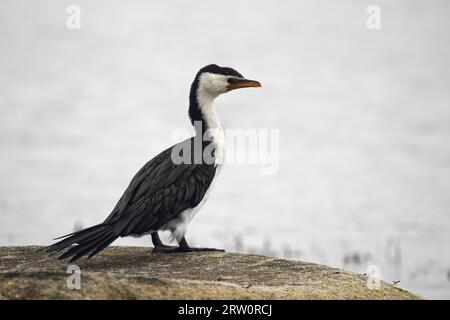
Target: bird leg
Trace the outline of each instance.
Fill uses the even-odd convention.
[[[171,246],[163,244],[159,237],[158,233],[156,232],[155,232],[151,234],[154,247],[152,252],[162,252],[166,253],[181,252],[207,251],[226,251],[222,249],[208,248],[200,248],[190,247],[184,237],[179,241],[179,246]]]
[[[152,252],[175,252],[178,248],[178,246],[171,246],[163,244],[160,238],[159,237],[158,232],[153,232],[155,233],[151,233],[152,240],[154,247]]]
[[[200,248],[190,247],[187,242],[184,236],[179,242],[179,246],[177,251],[175,252],[184,252],[203,251],[226,251],[222,249],[210,248]]]

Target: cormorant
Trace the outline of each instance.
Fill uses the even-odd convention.
[[[238,88],[261,87],[260,82],[246,79],[234,69],[211,64],[200,69],[191,86],[189,98],[189,116],[197,134],[165,150],[145,164],[134,177],[113,210],[104,222],[59,238],[64,239],[48,247],[46,251],[56,253],[70,246],[58,259],[70,258],[74,261],[87,254],[89,259],[108,246],[119,237],[151,235],[155,251],[172,252],[185,252],[203,250],[217,250],[209,248],[191,248],[185,238],[186,226],[207,200],[211,187],[221,168],[225,155],[225,143],[223,129],[217,116],[213,102],[219,95]],[[169,230],[180,246],[167,246],[162,243],[158,235],[158,230]]]

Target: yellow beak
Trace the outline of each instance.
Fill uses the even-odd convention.
[[[262,87],[260,82],[254,80],[244,79],[233,79],[233,82],[228,85],[227,87],[228,91],[241,88],[254,87]]]

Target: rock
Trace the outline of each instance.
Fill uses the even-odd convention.
[[[422,297],[382,281],[380,288],[371,290],[367,289],[367,277],[356,273],[312,263],[279,259],[255,255],[217,252],[173,253],[152,253],[149,248],[137,247],[110,247],[90,260],[82,259],[74,262],[81,269],[80,282],[81,289],[68,289],[67,282],[72,273],[67,273],[68,263],[49,256],[37,246],[24,247],[0,247],[0,297],[4,299],[420,299]]]

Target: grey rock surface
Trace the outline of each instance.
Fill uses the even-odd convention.
[[[68,263],[49,256],[37,246],[24,246],[20,247],[0,247],[0,298],[5,299],[421,299],[420,296],[382,281],[380,288],[370,290],[367,286],[367,279],[364,275],[313,263],[272,258],[258,255],[217,252],[172,253],[152,253],[150,248],[136,247],[110,247],[90,260],[82,259],[74,263],[81,269],[80,282],[81,289],[67,289],[67,279],[72,274],[67,273]]]

